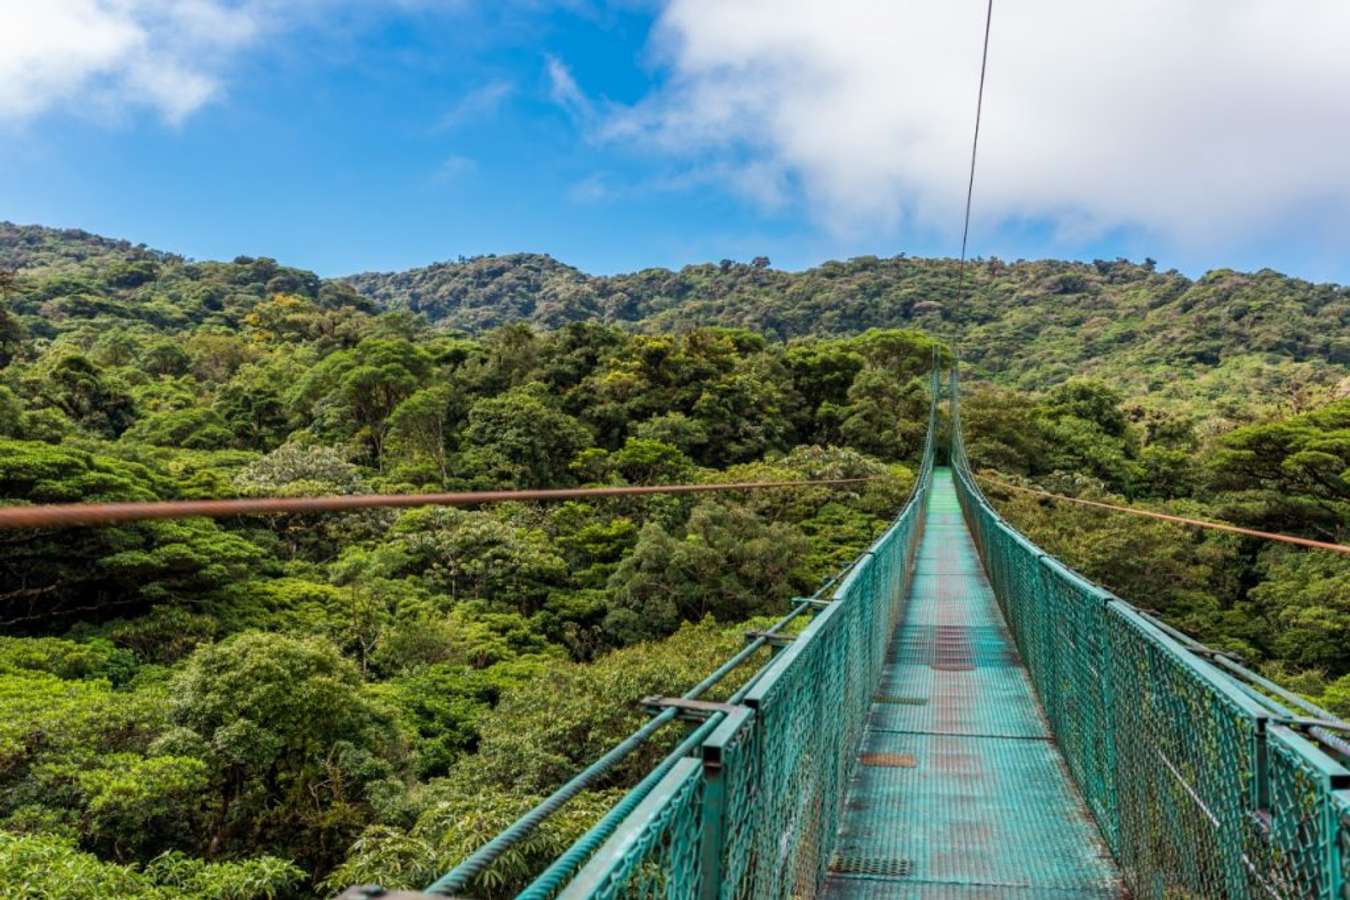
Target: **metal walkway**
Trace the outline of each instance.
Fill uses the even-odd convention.
[[[978,560],[976,548],[962,518],[950,469],[936,469],[912,586],[871,711],[824,895],[829,898],[932,897],[956,898],[1119,897],[1122,891],[1116,866],[1071,781]]]
[[[925,450],[913,493],[890,526],[847,568],[810,597],[796,598],[771,633],[808,614],[812,619],[722,704],[702,704],[692,732],[521,894],[521,900],[645,898],[680,900],[907,897],[996,898],[1194,898],[1350,900],[1350,756],[1342,736],[1350,725],[1187,637],[1067,568],[1003,520],[981,491],[963,448],[957,370],[950,368],[950,469],[934,469],[939,370],[934,366]],[[501,884],[503,875],[488,869],[572,797],[610,770],[677,714],[668,706],[430,886],[430,895],[461,896]],[[697,699],[772,640],[761,633],[681,699]]]

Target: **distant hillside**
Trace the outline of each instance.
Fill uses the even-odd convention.
[[[178,332],[203,325],[236,331],[260,302],[280,293],[310,300],[329,310],[373,310],[373,304],[344,283],[326,281],[311,272],[284,266],[269,258],[239,257],[230,262],[193,261],[180,256],[75,230],[62,230],[0,222],[0,271],[14,271],[13,286],[2,290],[10,312],[18,317],[32,336],[48,337],[101,322],[135,324],[156,331]]]
[[[181,258],[126,241],[107,238],[78,229],[56,229],[34,226],[21,226],[5,221],[0,221],[0,269],[42,269],[53,270],[97,263],[101,260],[151,259],[161,261]]]
[[[953,259],[861,257],[793,273],[770,269],[766,261],[696,265],[674,272],[659,268],[609,277],[591,276],[546,256],[519,254],[475,258],[396,273],[355,275],[344,280],[386,308],[416,310],[435,322],[472,331],[519,320],[550,327],[582,319],[632,323],[646,330],[668,330],[696,324],[738,325],[779,337],[854,334],[873,327],[909,327],[961,341],[962,357],[987,373],[1023,387],[1040,387],[1088,371],[1125,383],[1140,393],[1162,389],[1181,372],[1209,381],[1273,379],[1278,384],[1343,378],[1350,363],[1350,287],[1306,282],[1268,270],[1247,274],[1218,269],[1198,280],[1122,260],[1090,263],[982,260],[971,267],[968,302],[956,309],[959,268]]]
[[[477,257],[394,273],[366,273],[328,281],[265,257],[203,263],[78,231],[0,223],[0,267],[19,270],[8,303],[34,333],[52,334],[97,319],[141,321],[157,329],[175,330],[205,325],[236,328],[259,302],[278,293],[302,297],[337,313],[378,308],[417,312],[436,325],[476,333],[519,321],[548,329],[584,319],[648,331],[669,331],[703,324],[741,326],[779,338],[855,334],[873,327],[914,327],[950,340],[960,337],[962,356],[972,368],[1005,383],[1035,390],[1083,373],[1108,378],[1133,395],[1216,404],[1271,402],[1302,409],[1304,397],[1344,393],[1350,370],[1350,287],[1316,284],[1265,270],[1250,274],[1218,269],[1197,280],[1146,263],[977,260],[970,270],[969,299],[957,310],[958,267],[951,259],[861,257],[793,273],[773,269],[765,259],[595,277],[542,254]]]

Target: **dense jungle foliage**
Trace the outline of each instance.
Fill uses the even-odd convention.
[[[1034,391],[1072,376],[1088,375],[1108,380],[1131,396],[1147,395],[1154,406],[1207,406],[1213,419],[1309,408],[1350,374],[1350,287],[1305,282],[1268,270],[1249,274],[1218,269],[1195,281],[1175,271],[1158,272],[1154,263],[979,260],[968,271],[970,299],[956,305],[959,268],[954,259],[860,257],[796,273],[772,270],[767,259],[689,266],[677,272],[660,269],[607,277],[589,276],[545,256],[520,254],[467,259],[394,274],[362,274],[344,280],[387,309],[408,309],[455,328],[478,329],[520,320],[551,329],[576,320],[632,323],[646,330],[667,331],[698,324],[744,327],[777,338],[857,334],[869,328],[914,328],[949,341],[959,335],[963,361],[1007,385]]]
[[[742,645],[747,622],[767,620],[854,556],[898,509],[912,481],[928,405],[925,376],[936,341],[956,335],[971,366],[963,410],[975,465],[1003,479],[1335,541],[1350,538],[1350,291],[1274,274],[1214,273],[1198,281],[1128,263],[985,263],[961,316],[932,298],[950,297],[955,270],[949,261],[860,259],[790,275],[758,261],[593,279],[541,256],[487,257],[390,276],[329,280],[261,258],[201,263],[78,232],[0,225],[0,503],[260,496],[881,475],[863,489],[625,498],[594,502],[182,521],[0,535],[0,878],[39,897],[317,897],[362,880],[420,887],[640,723],[639,698],[685,690]],[[1342,558],[989,490],[1008,515],[1044,546],[1126,597],[1350,715],[1350,565]],[[480,893],[505,896],[572,839],[664,750],[656,741],[487,873]]]

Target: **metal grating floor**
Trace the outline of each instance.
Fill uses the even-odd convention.
[[[1123,897],[1118,872],[1063,764],[979,562],[975,547],[963,521],[949,470],[936,470],[915,575],[901,623],[894,636],[846,803],[833,869],[823,895],[838,900],[869,898]],[[914,765],[869,765],[868,761],[902,759]]]

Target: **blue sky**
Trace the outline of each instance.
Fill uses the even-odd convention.
[[[761,0],[521,0],[339,4],[325,0],[196,0],[190,16],[169,0],[50,0],[50,15],[16,4],[0,14],[0,117],[0,219],[93,230],[204,259],[263,254],[328,275],[405,268],[462,255],[538,250],[595,273],[768,255],[777,266],[795,269],[859,254],[954,255],[983,4],[956,0],[940,13],[908,2]],[[1040,0],[1012,22],[996,20],[987,124],[972,249],[977,255],[1152,258],[1194,274],[1213,266],[1272,267],[1320,280],[1350,281],[1350,177],[1342,160],[1350,135],[1339,94],[1306,86],[1310,58],[1327,78],[1346,75],[1343,50],[1272,36],[1269,22],[1235,20],[1211,60],[1196,60],[1189,37],[1158,47],[1155,34],[1108,21],[1074,22],[1063,0]],[[1076,55],[1033,20],[1039,15],[1066,28],[1105,29],[1135,48],[1104,76],[1100,49]],[[1335,4],[1312,3],[1312,32],[1350,22]],[[1202,74],[1227,65],[1237,83],[1221,88]]]

